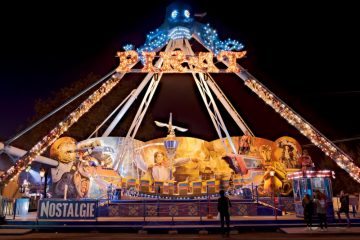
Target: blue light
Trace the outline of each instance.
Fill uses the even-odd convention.
[[[208,48],[216,55],[221,51],[230,51],[234,50],[238,51],[244,48],[243,44],[242,44],[235,40],[228,39],[225,41],[220,41],[220,40],[217,33],[215,29],[211,28],[209,24],[208,24],[204,26],[198,34],[202,41],[204,45]]]
[[[133,44],[128,44],[124,46],[123,45],[123,49],[126,51],[134,50],[134,48],[135,48]]]
[[[178,11],[177,10],[173,10],[171,13],[171,16],[174,20],[178,15]]]
[[[168,37],[173,40],[178,39],[191,39],[191,34],[189,29],[184,27],[176,27],[170,30],[169,29]]]
[[[139,57],[142,63],[144,63],[145,59],[142,55],[142,52],[149,52],[156,51],[160,49],[165,45],[166,45],[169,40],[169,37],[166,31],[157,29],[154,31],[153,31],[148,34],[147,33],[147,38],[145,44],[142,46],[136,49],[139,55]]]
[[[190,11],[188,10],[184,10],[184,15],[187,19],[188,18],[190,17]]]
[[[244,48],[244,45],[235,40],[229,39],[221,41],[216,30],[212,28],[209,24],[205,25],[195,21],[191,16],[190,7],[181,5],[168,7],[165,23],[158,29],[147,34],[145,43],[136,50],[143,65],[146,59],[142,56],[142,52],[149,52],[158,51],[166,45],[169,40],[184,39],[191,39],[192,35],[195,34],[203,45],[215,54],[216,56],[222,51],[239,51]],[[123,47],[126,51],[133,50],[134,46],[129,44]]]

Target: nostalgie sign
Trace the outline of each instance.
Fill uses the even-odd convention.
[[[142,52],[142,58],[144,66],[140,71],[143,72],[173,72],[177,73],[196,72],[206,72],[217,73],[221,72],[223,73],[240,72],[240,69],[237,65],[236,60],[242,58],[246,55],[246,51],[237,52],[225,51],[221,51],[216,57],[217,61],[226,62],[227,69],[222,70],[217,68],[214,63],[213,60],[215,56],[212,52],[201,52],[194,56],[186,55],[183,51],[175,50],[177,51],[164,52],[160,52],[159,56],[162,60],[162,64],[160,68],[153,65],[153,61],[156,56],[156,52]],[[117,55],[119,57],[120,61],[119,65],[116,70],[118,72],[131,72],[135,71],[130,67],[138,62],[139,57],[137,52],[133,50],[129,51],[123,52],[118,52]]]
[[[45,199],[40,201],[38,211],[38,219],[83,219],[90,220],[96,218],[97,208],[97,201],[91,200],[61,200],[49,199]]]

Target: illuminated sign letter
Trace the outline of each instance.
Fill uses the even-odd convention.
[[[161,71],[174,71],[183,72],[187,70],[186,68],[185,68],[181,65],[184,61],[185,60],[185,56],[183,52],[176,50],[178,51],[166,52],[160,52],[160,57],[163,58],[164,61],[162,67],[161,66]]]
[[[131,51],[121,52],[117,52],[118,57],[120,58],[120,62],[118,68],[115,70],[118,72],[129,72],[130,70],[130,66],[138,61],[138,55],[136,51],[132,50]]]
[[[228,62],[228,69],[227,67],[226,72],[238,72],[240,71],[239,67],[237,67],[236,59],[244,57],[246,55],[246,51],[238,52],[225,51],[221,51],[217,57],[217,58],[219,61],[223,61],[224,60]]]
[[[141,71],[144,72],[156,72],[156,71],[155,67],[154,67],[152,62],[155,57],[156,52],[143,52],[142,55],[144,56],[145,60],[144,66]]]

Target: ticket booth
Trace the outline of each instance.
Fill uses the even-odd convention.
[[[301,171],[288,174],[288,178],[292,180],[293,190],[294,196],[294,200],[296,215],[298,217],[303,217],[304,215],[303,213],[302,200],[306,194],[310,195],[311,199],[314,199],[315,193],[318,190],[325,194],[327,202],[327,218],[334,219],[334,212],[332,199],[333,195],[332,188],[331,179],[333,176],[333,172],[329,170],[322,170],[318,171],[310,170]]]

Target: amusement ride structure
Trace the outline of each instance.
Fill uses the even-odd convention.
[[[213,28],[195,21],[194,16],[187,5],[170,5],[167,9],[165,22],[161,27],[148,34],[145,44],[135,50],[133,45],[124,46],[125,52],[118,52],[120,63],[118,68],[112,71],[101,79],[11,139],[0,145],[1,152],[20,157],[14,165],[2,174],[0,182],[5,188],[9,182],[16,180],[20,173],[26,169],[34,160],[52,166],[57,166],[59,161],[40,156],[54,143],[77,121],[116,86],[127,73],[143,72],[147,73],[139,85],[103,122],[89,137],[90,138],[111,118],[113,118],[101,137],[108,138],[116,126],[131,107],[142,91],[146,91],[126,136],[122,137],[117,151],[110,167],[121,177],[132,177],[138,179],[151,167],[141,159],[142,150],[149,147],[136,141],[136,135],[164,73],[191,73],[219,138],[225,156],[229,156],[230,162],[228,162],[235,174],[245,174],[241,166],[244,160],[233,137],[229,134],[224,120],[221,115],[215,100],[218,99],[240,129],[254,139],[254,134],[209,73],[222,74],[236,74],[244,83],[248,87],[290,124],[296,128],[316,146],[330,157],[356,181],[360,182],[360,168],[356,166],[351,158],[284,102],[239,64],[237,60],[243,57],[246,53],[242,44],[234,40],[221,41]],[[12,142],[98,84],[100,86],[70,114],[27,152],[10,146]],[[173,130],[185,131],[185,129],[172,125],[172,120],[167,124],[157,122],[157,126],[166,126],[169,131],[169,137],[153,144],[157,146],[165,144],[168,156],[171,161],[171,181],[173,178],[172,165],[176,164],[175,151],[179,144]],[[194,53],[190,41],[194,41],[202,46],[208,52]],[[224,64],[225,68],[221,69],[214,65],[214,59]],[[142,69],[136,69],[140,64],[144,65]],[[179,160],[185,162],[190,161],[183,158]]]

